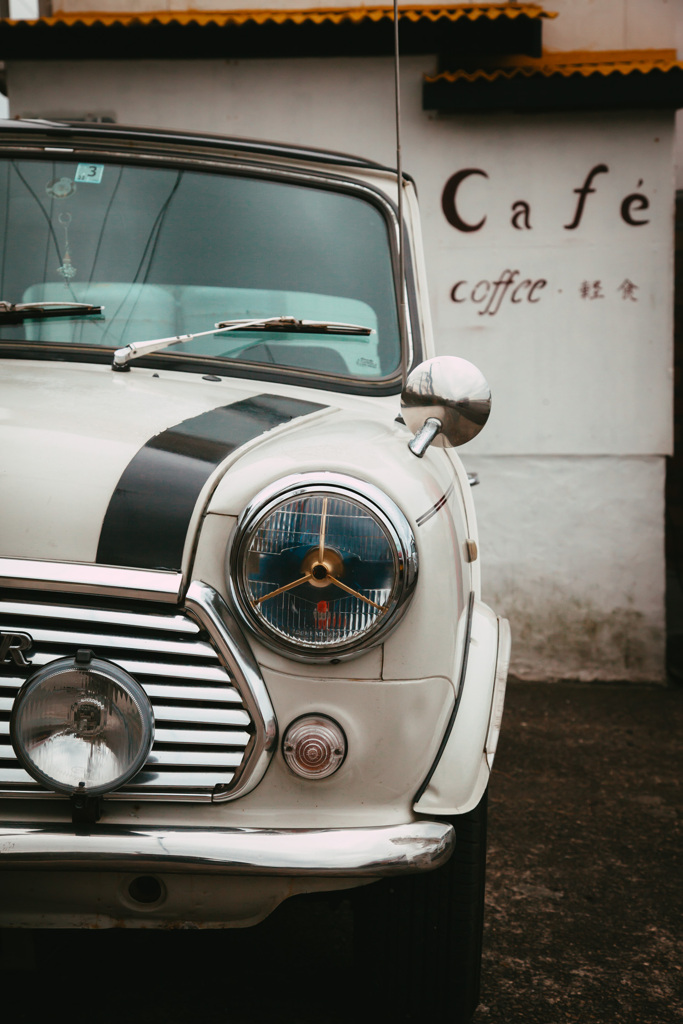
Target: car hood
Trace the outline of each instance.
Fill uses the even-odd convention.
[[[0,556],[160,568],[180,569],[203,508],[229,465],[273,434],[296,431],[306,418],[332,415],[325,393],[274,384],[150,370],[136,366],[130,373],[112,373],[108,366],[3,359],[0,405],[0,488],[2,493]]]

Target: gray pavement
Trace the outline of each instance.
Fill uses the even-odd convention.
[[[490,792],[489,877],[482,999],[474,1024],[679,1024],[683,1019],[681,821],[683,687],[512,683]],[[330,1024],[365,1020],[363,999],[353,985],[351,912],[345,900],[333,909],[305,898],[287,902],[259,928],[229,932],[45,933],[39,937],[3,934],[0,955],[4,1010],[16,1021],[34,1022],[68,1003],[69,1019],[108,1022],[258,1024],[276,1019],[280,1024]]]
[[[683,1020],[683,851],[681,847],[681,783],[683,779],[683,689],[621,685],[547,685],[514,683],[509,687],[503,735],[491,785],[487,912],[482,1003],[475,1017],[476,1024],[671,1024]]]

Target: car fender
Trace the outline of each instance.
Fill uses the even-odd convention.
[[[486,789],[500,729],[510,655],[510,631],[508,621],[495,615],[489,607],[472,596],[469,608],[462,668],[455,706],[435,762],[413,805],[415,811],[423,814],[456,815],[465,813],[476,806]]]

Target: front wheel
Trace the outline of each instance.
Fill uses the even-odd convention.
[[[478,806],[467,814],[446,819],[455,829],[456,839],[454,853],[445,865],[431,872],[379,881],[354,893],[354,943],[358,966],[367,979],[366,990],[371,991],[382,1011],[404,1020],[426,1020],[431,1013],[449,1024],[468,1024],[479,1002],[485,884],[487,798],[486,792]]]

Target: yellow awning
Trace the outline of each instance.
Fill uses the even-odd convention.
[[[614,74],[627,75],[636,72],[646,74],[655,70],[667,72],[675,68],[683,69],[683,62],[677,60],[677,53],[675,49],[653,50],[601,51],[573,51],[545,54],[539,58],[532,58],[522,55],[513,55],[497,59],[495,67],[481,68],[472,71],[456,70],[425,77],[425,82],[466,82],[511,80],[521,78],[561,76],[565,78],[576,75],[586,77],[596,74],[607,76]]]
[[[214,10],[156,11],[136,13],[86,12],[55,12],[52,16],[35,19],[2,19],[3,23],[52,26],[93,25],[141,26],[154,24],[237,26],[247,24],[305,24],[378,22],[384,19],[393,20],[393,4],[368,7],[346,7],[275,10],[258,8],[235,10]],[[456,4],[448,6],[420,5],[400,6],[399,19],[413,22],[446,20],[451,22],[466,19],[470,21],[525,18],[529,19],[554,18],[557,13],[545,11],[538,3],[505,3],[495,4]]]

